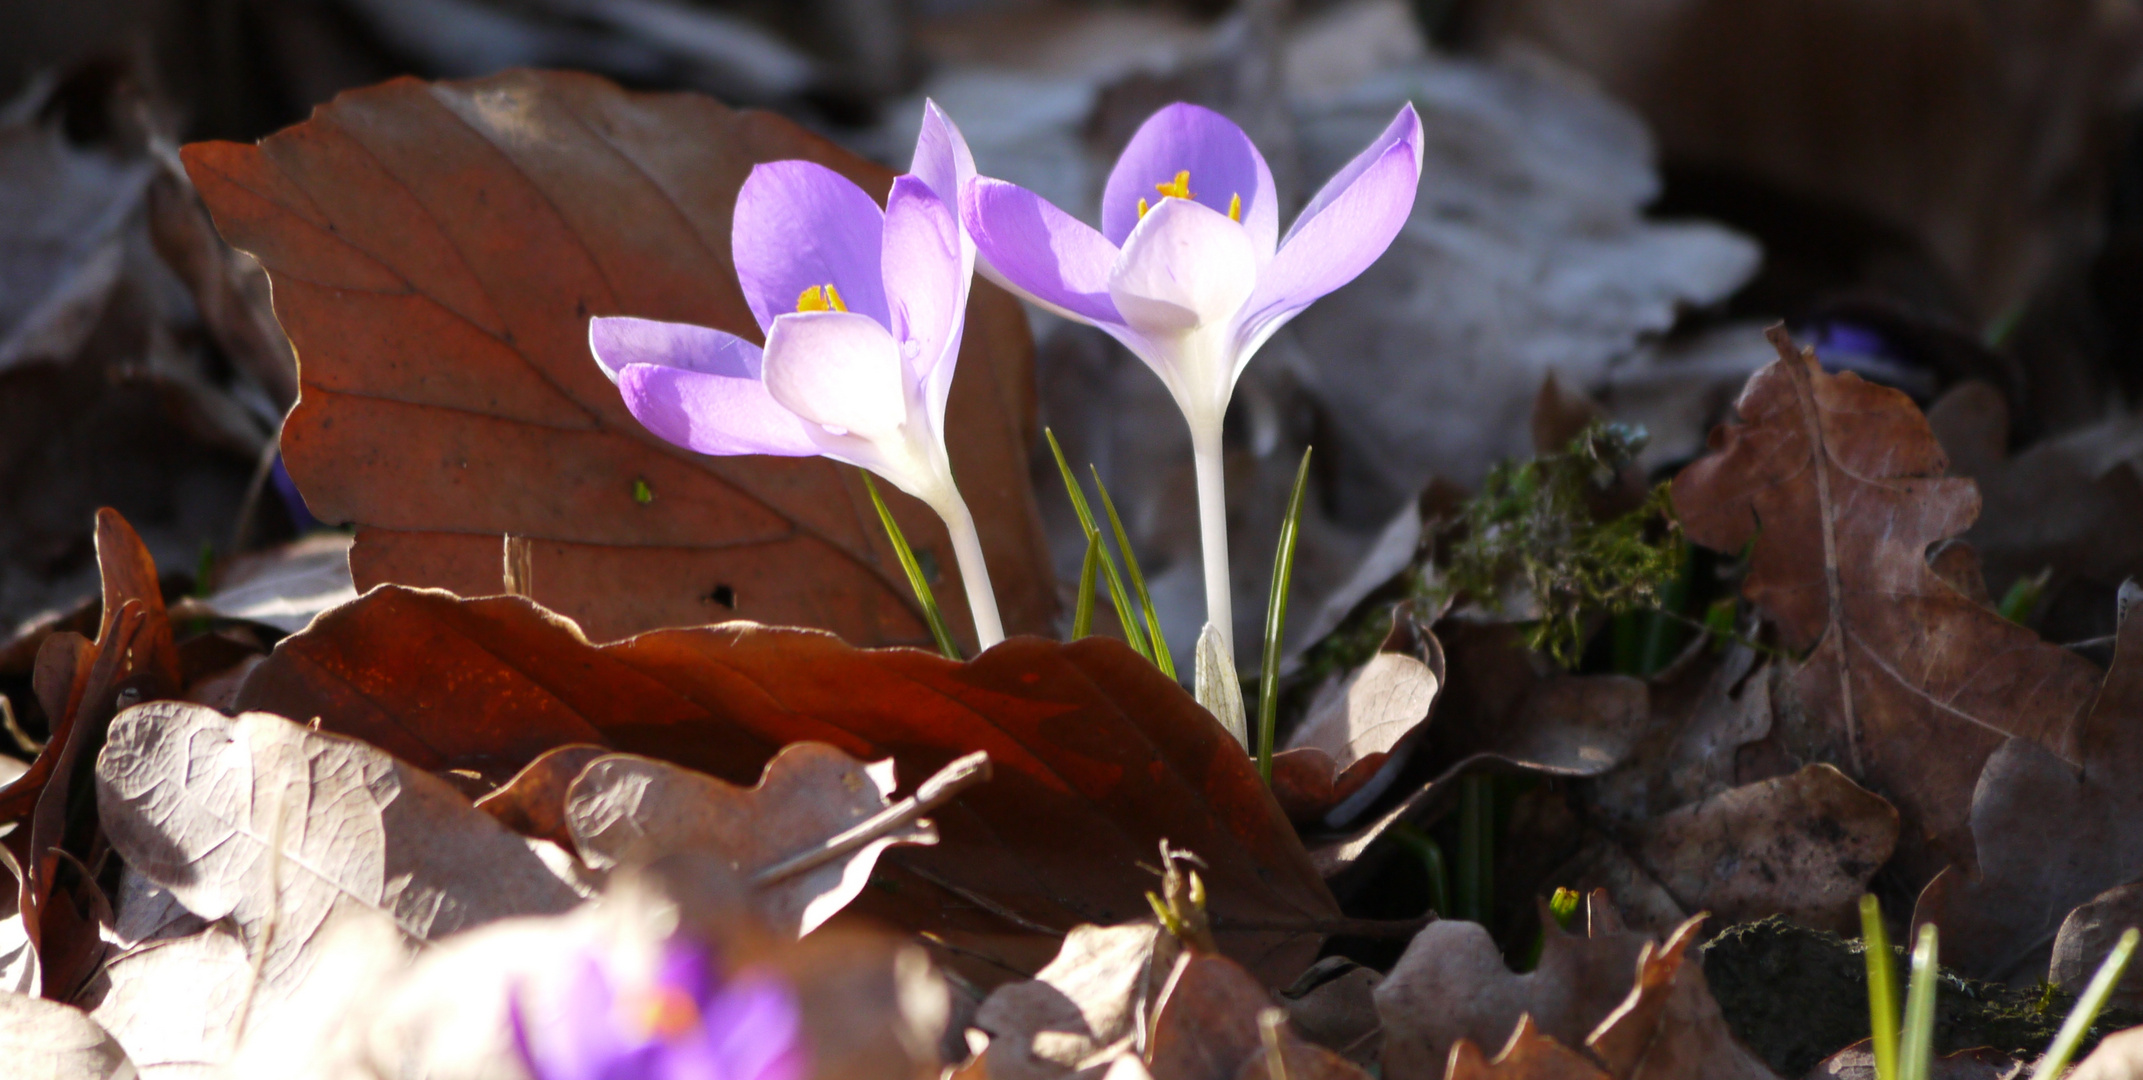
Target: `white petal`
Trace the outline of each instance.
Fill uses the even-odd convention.
[[[909,413],[904,366],[897,342],[881,324],[862,314],[834,312],[784,314],[774,320],[768,334],[763,363],[763,379],[774,399],[805,420],[827,429],[829,433],[874,441],[897,438]]]
[[[1183,333],[1200,327],[1225,323],[1234,317],[1252,293],[1257,279],[1257,253],[1248,233],[1239,222],[1189,199],[1161,198],[1130,233],[1110,273],[1109,292],[1119,312],[1130,327],[1149,337]]]

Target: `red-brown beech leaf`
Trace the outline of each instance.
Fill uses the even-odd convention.
[[[481,595],[502,593],[503,536],[527,541],[527,594],[572,617],[597,640],[735,616],[830,629],[859,644],[928,643],[929,635],[855,470],[820,458],[702,457],[660,441],[633,420],[587,350],[589,316],[630,315],[709,325],[759,339],[729,262],[730,215],[738,189],[754,163],[805,157],[840,171],[882,200],[893,174],[768,113],[735,111],[693,94],[629,94],[592,75],[515,71],[473,81],[432,83],[405,78],[341,95],[305,122],[250,146],[212,142],[185,147],[184,161],[224,236],[267,268],[277,315],[299,354],[301,394],[281,436],[289,470],[318,517],[359,524],[350,562],[359,590],[387,581]],[[950,405],[948,445],[963,492],[974,510],[1008,630],[1048,629],[1055,586],[1026,476],[1033,421],[1031,346],[1020,310],[1006,294],[978,281]],[[937,552],[944,611],[957,636],[973,641],[946,532],[930,510],[896,492],[896,517],[916,548]]]
[[[1673,483],[1673,504],[1691,540],[1725,552],[1755,541],[1743,593],[1776,624],[1785,645],[1810,652],[1795,677],[1806,730],[1779,732],[1802,759],[1832,761],[1898,806],[1903,824],[1899,856],[1910,874],[1924,880],[1949,860],[1970,866],[1974,852],[1967,822],[1975,782],[1990,754],[2009,736],[2027,739],[2074,763],[2076,722],[2097,681],[2093,665],[1974,602],[1928,567],[1928,546],[1963,533],[1979,511],[1979,496],[1970,480],[1945,478],[1946,460],[1925,419],[1904,394],[1845,374],[1824,374],[1813,355],[1776,328],[1770,334],[1781,358],[1752,377],[1737,403],[1738,420],[1713,431],[1709,455],[1685,469]]]
[[[996,981],[1037,970],[1055,953],[1060,935],[1081,923],[1110,924],[1140,915],[1158,879],[1144,869],[1162,839],[1200,855],[1219,943],[1268,983],[1285,985],[1315,956],[1314,923],[1338,911],[1291,827],[1234,740],[1176,684],[1112,638],[1063,644],[1019,636],[963,665],[917,649],[860,650],[822,632],[739,623],[658,631],[596,647],[569,622],[518,596],[466,600],[438,591],[381,586],[280,643],[239,694],[239,707],[319,720],[324,730],[363,738],[424,769],[474,769],[500,782],[550,746],[591,742],[681,765],[748,787],[779,748],[795,741],[823,741],[860,760],[894,759],[901,784],[910,788],[957,757],[986,749],[995,777],[931,814],[941,830],[938,847],[888,852],[877,880],[852,909],[941,937],[977,976]]]

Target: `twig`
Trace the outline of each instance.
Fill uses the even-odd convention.
[[[986,751],[978,751],[956,759],[925,781],[915,794],[888,807],[812,848],[755,871],[750,878],[752,885],[763,888],[818,867],[854,851],[911,822],[991,776],[991,762]]]

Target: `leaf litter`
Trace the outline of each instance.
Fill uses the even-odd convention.
[[[1289,20],[1260,5],[1212,27],[1138,17],[1158,68],[1011,51],[996,87],[1074,86],[1042,124],[973,125],[983,157],[1016,150],[1065,194],[1152,103],[1208,100],[1268,142],[1284,190],[1403,98],[1432,114],[1431,173],[1445,176],[1387,262],[1289,329],[1246,384],[1228,443],[1245,528],[1264,542],[1285,465],[1318,444],[1274,790],[1191,697],[1116,642],[1016,639],[966,664],[883,646],[927,639],[851,478],[825,464],[696,459],[641,438],[588,379],[580,320],[624,309],[743,329],[725,248],[727,205],[750,162],[803,154],[881,190],[891,174],[770,116],[548,72],[364,89],[260,145],[196,144],[184,156],[218,229],[267,268],[224,246],[175,169],[126,149],[74,193],[137,238],[27,253],[53,287],[5,332],[7,375],[106,362],[110,326],[143,324],[130,281],[166,273],[192,301],[196,350],[241,374],[182,384],[194,405],[301,398],[281,445],[313,508],[358,530],[289,544],[248,495],[232,557],[203,558],[200,582],[156,571],[194,560],[110,511],[94,527],[105,595],[26,630],[0,660],[44,749],[0,790],[13,892],[0,961],[5,996],[0,1052],[57,1076],[306,1075],[522,1076],[511,1009],[551,1007],[587,961],[693,937],[718,946],[722,979],[775,970],[794,991],[814,1075],[1345,1080],[1359,1076],[1794,1076],[1745,1007],[1746,980],[1711,991],[1704,941],[1772,941],[1748,927],[1848,930],[1863,891],[1940,928],[1951,967],[2008,982],[2043,1029],[2135,914],[2124,709],[2136,659],[2109,598],[2132,563],[2129,422],[2072,423],[2054,369],[1976,344],[1930,366],[1898,319],[1873,346],[1826,322],[1760,356],[1749,301],[1695,316],[1757,273],[1754,245],[1726,228],[1640,215],[1660,185],[1642,113],[1677,154],[1691,134],[1648,88],[1630,111],[1518,51],[1486,59],[1425,50],[1400,5],[1363,0]],[[1035,469],[1029,341],[1009,302],[980,285],[953,445],[1018,628],[1044,633],[1070,607],[1037,524],[1060,509]],[[1163,617],[1191,611],[1185,477],[1165,468],[1175,418],[1120,356],[1060,328],[1044,344],[1040,402],[1072,451],[1106,475]],[[1588,423],[1637,419],[1656,430],[1534,546],[1555,559],[1676,467],[1672,518],[1628,522],[1660,564],[1557,600],[1522,570],[1465,555],[1466,521],[1504,523],[1452,481],[1539,473]],[[1983,300],[2047,278],[2003,277],[2001,252],[2062,250],[2042,217],[1969,255],[1933,222],[1905,215]],[[1938,1075],[2005,1075],[2030,1045],[1942,1057]],[[1549,33],[1552,49],[1634,87],[1610,34],[1583,50]],[[96,165],[39,120],[10,133],[67,168]],[[224,411],[225,473],[240,475],[265,436]],[[933,575],[950,565],[930,516],[896,506]],[[1867,1075],[1866,1054],[1837,1035],[1813,1075]],[[1576,931],[1540,902],[1560,888],[1586,892]],[[2125,1075],[2116,1036],[2077,1075]],[[1954,980],[1946,1007],[1981,1008],[1997,991]],[[1483,38],[1542,38],[1544,23],[1489,21]],[[420,330],[457,363],[412,366]],[[1262,571],[1244,577],[1238,611],[1262,609]],[[2062,108],[2097,108],[2082,82]]]

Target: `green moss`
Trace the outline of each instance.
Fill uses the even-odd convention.
[[[1798,926],[1777,916],[1728,928],[1701,948],[1705,976],[1726,1020],[1737,1036],[1782,1076],[1804,1076],[1817,1062],[1870,1034],[1866,965],[1861,942]],[[2073,997],[2049,986],[2019,989],[1967,979],[1944,968],[1936,1005],[1935,1051],[1937,1055],[1986,1045],[2026,1061],[2043,1054],[2073,1004]],[[2084,1042],[2091,1047],[2104,1035],[2137,1022],[2135,1017],[2109,1012],[2102,1014]],[[1900,972],[1910,969],[1904,950],[1895,949]]]
[[[1681,569],[1681,546],[1664,483],[1635,510],[1602,519],[1594,504],[1610,491],[1646,440],[1641,429],[1597,422],[1584,430],[1561,452],[1497,466],[1459,516],[1459,538],[1438,561],[1445,595],[1468,599],[1494,611],[1517,593],[1529,600],[1533,618],[1526,643],[1573,667],[1585,643],[1585,619],[1594,614],[1612,615],[1653,607]]]

